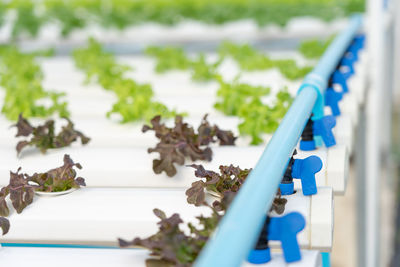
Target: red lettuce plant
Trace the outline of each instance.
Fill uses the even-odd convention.
[[[16,147],[17,153],[18,154],[27,146],[35,146],[40,149],[41,152],[44,153],[49,149],[59,148],[68,146],[72,143],[76,141],[80,138],[82,145],[87,144],[90,140],[90,138],[86,136],[81,132],[74,129],[74,125],[70,119],[66,118],[64,119],[68,122],[66,126],[63,126],[61,131],[56,135],[55,132],[55,124],[54,120],[48,120],[42,125],[35,127],[32,126],[27,119],[25,119],[20,113],[19,117],[18,122],[13,126],[17,128],[17,132],[16,137],[22,136],[27,137],[27,140],[19,141]]]
[[[20,173],[21,168],[18,168],[17,172],[10,172],[10,180],[9,184],[0,190],[0,227],[3,231],[3,235],[7,233],[10,227],[10,223],[5,217],[9,216],[10,211],[6,199],[9,196],[12,205],[19,215],[28,205],[30,205],[33,201],[35,191],[54,192],[64,191],[73,188],[78,188],[86,185],[83,177],[76,177],[76,172],[73,167],[82,168],[81,165],[73,162],[69,155],[64,155],[64,162],[63,166],[50,170],[44,173],[36,173],[32,176]]]
[[[197,206],[203,205],[205,198],[205,193],[208,192],[220,198],[222,200],[217,200],[212,204],[218,211],[225,210],[229,202],[236,194],[244,182],[251,170],[252,169],[242,169],[232,165],[219,167],[220,173],[217,173],[213,171],[207,170],[201,165],[192,164],[193,165],[188,165],[196,169],[195,174],[196,177],[206,179],[194,182],[190,188],[186,192],[188,203]],[[281,215],[284,211],[287,199],[281,197],[280,189],[278,189],[277,195],[274,200],[270,211],[274,211]]]
[[[214,125],[212,126],[207,120],[207,116],[206,114],[196,132],[188,123],[184,123],[181,116],[176,116],[175,121],[175,126],[171,128],[167,127],[164,123],[161,123],[161,116],[154,117],[151,121],[152,126],[144,125],[141,131],[146,132],[151,130],[155,132],[155,136],[159,139],[159,143],[153,148],[148,149],[149,153],[155,152],[159,153],[159,159],[153,159],[153,169],[156,174],[159,174],[164,171],[167,175],[171,177],[175,175],[177,171],[174,164],[183,165],[186,158],[190,158],[193,161],[200,160],[211,161],[212,157],[212,149],[208,146],[212,143],[219,142],[220,145],[234,145],[236,138],[231,131],[221,130],[218,126]]]

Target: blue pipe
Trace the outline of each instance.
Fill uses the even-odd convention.
[[[256,243],[259,234],[263,225],[265,217],[269,210],[291,155],[312,112],[319,112],[315,115],[323,115],[323,94],[326,88],[330,75],[335,69],[340,59],[351,42],[361,24],[361,16],[355,16],[352,20],[350,27],[340,34],[330,46],[314,70],[307,77],[299,90],[298,95],[273,136],[256,165],[251,172],[221,221],[214,235],[207,243],[195,263],[195,267],[227,266],[231,267],[240,266]]]
[[[348,48],[351,42],[354,38],[360,28],[362,23],[362,19],[361,15],[354,15],[348,28],[335,38],[334,40],[324,53],[323,55],[314,69],[311,73],[317,75],[325,81],[328,81],[334,71],[339,63],[339,62]]]
[[[336,69],[341,59],[360,28],[362,24],[362,15],[354,15],[348,28],[338,35],[327,49],[312,72],[307,75],[304,80],[302,86],[312,86],[318,89],[321,95],[323,95],[327,87],[330,78],[332,74]],[[319,119],[323,116],[324,102],[324,98],[322,97],[317,100],[317,102],[314,107],[313,112],[315,119]]]

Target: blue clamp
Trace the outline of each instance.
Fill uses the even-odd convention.
[[[359,50],[360,50],[364,48],[365,40],[365,35],[357,35],[353,40],[352,44],[349,46],[348,51],[349,52],[353,54],[354,58],[358,59],[358,54]]]
[[[280,183],[279,187],[282,195],[290,195],[294,193],[294,185],[293,178],[301,179],[302,189],[303,195],[313,195],[317,193],[317,188],[316,183],[315,174],[321,170],[323,165],[322,161],[319,157],[315,156],[311,156],[304,159],[293,159],[293,156],[290,160],[288,166],[281,183]]]
[[[332,115],[335,116],[339,116],[341,113],[340,109],[338,104],[341,99],[342,101],[342,93],[338,92],[336,92],[333,88],[329,87],[325,92],[325,105],[330,107],[332,112]]]
[[[355,73],[353,65],[354,61],[354,60],[348,57],[343,57],[340,62],[341,67],[343,66],[347,68],[349,70],[344,73],[343,72],[343,76],[347,79],[353,75]]]
[[[353,41],[354,44],[360,49],[364,48],[366,36],[365,34],[361,34],[357,36],[356,36]]]
[[[349,46],[347,51],[346,52],[345,57],[353,61],[354,62],[356,62],[358,59],[358,55],[359,47],[355,44],[354,43]]]
[[[313,195],[317,193],[317,189],[315,175],[317,173],[322,169],[323,164],[321,159],[317,156],[311,156],[304,159],[295,159],[292,169],[292,174],[293,178],[297,178],[301,180],[302,188],[303,195],[307,196],[309,195]]]
[[[346,53],[341,62],[341,65],[347,66],[350,70],[350,72],[346,76],[350,77],[354,73],[354,69],[353,65],[358,59],[358,53],[364,46],[365,39],[365,35],[360,35],[356,37],[355,37],[353,41],[349,47],[348,48]]]
[[[346,82],[346,78],[344,74],[339,70],[337,70],[339,69],[335,70],[332,76],[332,83],[335,84],[340,84],[342,88],[342,92],[345,93],[347,93],[349,90]]]
[[[316,147],[315,143],[315,139],[310,137],[309,129],[311,124],[312,131],[311,135],[321,137],[326,147],[330,147],[336,144],[335,138],[333,134],[332,129],[336,124],[336,120],[334,116],[328,115],[320,119],[311,121],[308,122],[302,135],[302,140],[300,140],[300,149],[304,151],[310,151],[315,149]],[[307,135],[306,137],[305,139],[305,135]]]
[[[305,228],[306,222],[304,218],[300,213],[296,212],[291,212],[284,216],[280,217],[270,217],[268,223],[263,227],[267,228],[267,240],[271,240],[280,241],[284,257],[286,262],[289,263],[299,261],[301,260],[301,254],[299,245],[297,239],[297,234]],[[261,264],[269,262],[271,259],[270,248],[257,249],[257,248],[251,251],[248,257],[248,262],[255,264]],[[265,233],[264,231],[261,233]]]
[[[330,115],[328,115],[318,120],[314,120],[313,134],[321,137],[326,147],[330,147],[335,145],[336,143],[335,138],[333,134],[332,129],[336,124],[336,120],[334,116]]]
[[[268,233],[268,240],[272,240],[281,241],[281,245],[285,261],[289,263],[294,262],[301,260],[301,256],[300,249],[299,245],[297,241],[297,234],[305,228],[306,223],[304,217],[300,213],[296,212],[292,212],[282,217],[272,217],[269,224]]]

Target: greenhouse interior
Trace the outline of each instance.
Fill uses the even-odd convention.
[[[400,1],[386,0],[0,0],[0,267],[61,267],[82,266],[110,267],[252,267],[400,267],[400,74]]]

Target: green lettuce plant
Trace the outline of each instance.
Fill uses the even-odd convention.
[[[72,53],[77,67],[86,73],[86,84],[93,81],[98,83],[105,89],[114,92],[117,97],[117,101],[113,105],[111,109],[107,114],[108,117],[115,113],[121,117],[121,123],[143,120],[150,121],[154,116],[159,115],[168,118],[174,117],[177,113],[173,110],[170,110],[163,104],[154,100],[154,94],[150,84],[140,84],[133,80],[125,77],[127,71],[131,70],[128,66],[118,63],[113,54],[106,52],[98,42],[91,38],[86,48],[77,49]]]
[[[277,128],[281,119],[283,118],[290,106],[293,100],[292,96],[288,92],[286,88],[277,93],[275,101],[270,104],[265,104],[262,99],[270,94],[270,87],[254,86],[239,82],[238,77],[230,83],[223,81],[221,77],[218,80],[220,86],[217,92],[217,101],[214,105],[215,108],[220,111],[229,116],[236,116],[240,118],[241,122],[238,127],[240,134],[250,136],[252,139],[251,144],[255,145],[263,143],[262,134],[266,134],[273,133]]]
[[[45,90],[42,85],[43,79],[43,74],[41,69],[35,59],[37,55],[43,56],[50,52],[27,53],[23,53],[13,46],[4,46],[0,48],[0,85],[5,91],[5,95],[3,105],[1,112],[10,120],[16,121],[21,113],[27,118],[32,117],[46,117],[58,113],[59,116],[68,117],[69,113],[67,109],[67,103],[61,100],[65,94]]]
[[[215,79],[217,73],[217,69],[221,62],[221,60],[218,60],[212,64],[207,62],[204,54],[200,53],[196,58],[189,58],[183,50],[182,48],[174,47],[165,47],[163,48],[159,47],[151,46],[146,49],[145,53],[156,58],[157,62],[155,68],[158,73],[163,73],[170,70],[190,70],[193,80],[198,81],[209,81]]]
[[[332,36],[331,36],[325,40],[313,39],[304,41],[300,44],[299,49],[300,53],[305,57],[309,59],[319,59],[334,39],[335,35],[334,35]]]
[[[312,70],[313,66],[306,66],[302,67],[298,66],[296,62],[292,59],[273,59],[261,52],[256,50],[248,44],[239,45],[231,42],[226,41],[221,44],[219,49],[219,53],[222,58],[227,57],[232,57],[238,64],[242,70],[246,71],[265,70],[269,69],[276,68],[281,72],[284,77],[290,80],[296,80],[304,77],[308,73]]]
[[[62,35],[66,36],[72,31],[95,23],[107,28],[122,29],[145,22],[153,22],[168,25],[173,25],[185,20],[196,20],[211,24],[221,24],[238,20],[251,19],[261,26],[272,24],[284,26],[292,17],[307,16],[313,16],[328,21],[340,17],[347,16],[354,12],[362,12],[365,7],[364,0],[261,0],[248,1],[244,0],[184,0],[176,1],[154,0],[137,0],[133,1],[119,0],[104,1],[100,0],[45,0],[41,1],[25,0],[12,0],[4,2],[4,10],[11,10],[17,13],[13,28],[14,37],[27,34],[36,36],[43,25],[50,23],[60,25]]]

